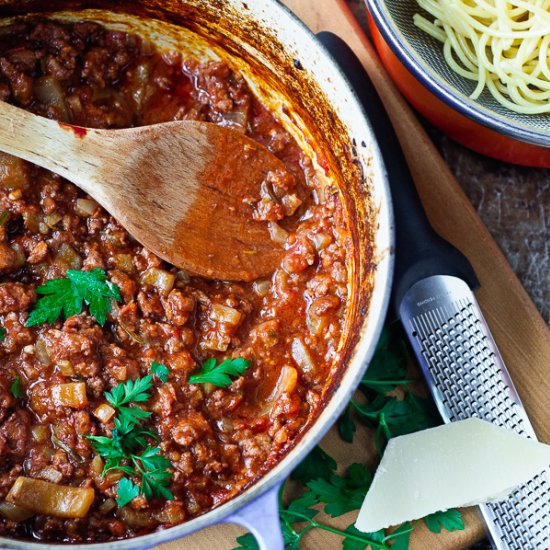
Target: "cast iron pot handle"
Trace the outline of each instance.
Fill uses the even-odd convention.
[[[259,550],[284,550],[285,546],[280,525],[278,495],[281,485],[278,484],[256,499],[247,504],[236,512],[227,517],[222,520],[223,523],[234,523],[242,526],[246,528],[254,535],[259,546]]]

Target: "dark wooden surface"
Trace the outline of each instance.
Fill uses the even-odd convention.
[[[515,166],[484,157],[465,148],[441,134],[438,130],[425,123],[427,130],[450,168],[508,260],[547,323],[550,323],[550,170]],[[363,0],[347,0],[354,13],[366,30],[367,26]]]

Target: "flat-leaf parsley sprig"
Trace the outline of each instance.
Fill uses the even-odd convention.
[[[157,498],[174,499],[169,487],[173,476],[170,472],[171,462],[161,454],[159,447],[152,446],[149,442],[159,439],[157,435],[143,426],[143,422],[151,416],[151,412],[142,410],[138,405],[146,402],[150,397],[149,391],[152,387],[152,374],[143,377],[121,383],[105,394],[107,401],[115,410],[117,414],[114,419],[115,426],[111,432],[111,436],[87,436],[100,456],[105,459],[103,475],[112,470],[118,470],[130,476],[137,477],[142,481],[140,486],[127,477],[123,477],[119,482],[116,501],[119,506],[124,506],[140,494],[147,499]],[[155,362],[150,370],[160,372],[162,378],[168,378],[169,372],[167,367]]]
[[[232,377],[236,378],[244,373],[250,367],[251,362],[243,358],[228,359],[216,366],[216,358],[209,358],[204,362],[200,372],[189,377],[189,384],[209,383],[216,386],[223,387],[228,387],[233,382]]]
[[[138,378],[134,381],[130,380],[119,384],[109,392],[105,393],[105,396],[110,405],[120,414],[120,420],[116,417],[115,422],[116,425],[117,420],[130,423],[137,424],[141,421],[147,419],[151,414],[151,412],[145,411],[138,407],[126,406],[131,403],[145,403],[150,397],[148,391],[152,386],[152,376],[148,375],[142,378]]]
[[[84,271],[68,270],[65,278],[47,280],[44,285],[37,287],[36,293],[41,295],[27,321],[26,326],[34,326],[46,323],[54,323],[62,313],[65,318],[80,314],[85,303],[89,308],[89,312],[102,327],[105,323],[107,314],[111,312],[111,300],[122,301],[119,287],[107,280],[105,271],[97,268],[88,272]]]

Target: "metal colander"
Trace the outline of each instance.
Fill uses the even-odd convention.
[[[509,110],[498,103],[486,88],[478,99],[472,100],[469,96],[474,90],[476,83],[460,76],[450,69],[445,60],[441,43],[414,25],[413,20],[414,13],[421,13],[431,20],[433,18],[418,6],[415,0],[365,0],[373,19],[388,45],[403,64],[413,75],[419,81],[436,96],[462,114],[500,133],[519,140],[536,145],[550,147],[550,114],[532,115],[522,115]]]

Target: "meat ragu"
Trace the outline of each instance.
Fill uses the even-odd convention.
[[[105,211],[73,185],[54,174],[0,153],[0,408],[0,532],[6,536],[52,541],[106,541],[128,537],[187,521],[231,499],[278,462],[315,417],[338,355],[347,303],[348,275],[345,250],[351,243],[337,189],[318,181],[311,161],[265,107],[251,93],[244,78],[220,62],[200,63],[171,52],[161,52],[140,38],[87,22],[70,24],[39,20],[2,29],[0,36],[0,98],[41,115],[84,127],[121,128],[179,119],[204,120],[245,132],[282,159],[295,178],[266,179],[254,218],[269,221],[272,239],[286,251],[274,276],[248,284],[205,280],[171,267],[134,241]],[[80,289],[71,277],[94,282],[91,294],[75,309],[43,315],[50,298],[44,288]],[[97,288],[105,290],[104,324],[92,305]],[[124,421],[141,434],[140,439],[124,439]],[[106,448],[115,442],[121,452],[114,460]]]

